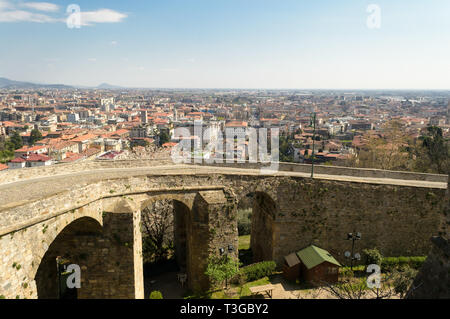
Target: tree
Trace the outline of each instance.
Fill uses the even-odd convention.
[[[393,273],[393,283],[394,291],[399,294],[400,298],[405,298],[410,293],[420,286],[414,287],[413,285],[414,281],[419,271],[408,266],[401,271],[397,271]]]
[[[378,288],[376,287],[371,288],[367,284],[367,278],[354,278],[353,275],[349,277],[340,280],[340,282],[336,284],[330,284],[326,282],[321,282],[323,289],[334,297],[340,299],[388,299],[396,297],[403,298],[410,292],[416,289],[421,285],[414,287],[412,285],[417,272],[415,269],[407,268],[402,271],[398,271],[382,274],[380,280]]]
[[[205,274],[210,278],[214,285],[221,286],[223,287],[223,283],[234,276],[239,272],[239,262],[233,258],[226,254],[220,256],[213,256],[209,258],[207,268]]]
[[[149,297],[149,299],[163,299],[163,296],[161,292],[157,290],[153,291],[152,291]]]
[[[291,140],[290,142],[289,138],[284,135],[281,135],[279,139],[279,146],[280,162],[293,162],[293,154],[291,144]]]
[[[6,140],[0,139],[0,161],[1,163],[5,163],[10,160],[14,158],[14,146],[10,139],[4,139]]]
[[[145,259],[155,261],[166,259],[173,246],[173,229],[174,225],[173,218],[173,207],[171,201],[167,200],[163,200],[154,203],[150,206],[145,208],[142,212],[143,240],[143,252]]]
[[[382,260],[382,256],[378,249],[374,248],[375,249],[365,249],[363,250],[363,254],[365,258],[365,265],[375,264],[380,265],[381,265]]]
[[[441,128],[436,126],[429,126],[424,134],[418,139],[421,140],[424,153],[420,154],[416,153],[416,155],[425,155],[428,160],[428,162],[437,173],[441,174],[445,174],[449,172],[450,168],[450,155],[448,142],[443,138],[443,133]]]
[[[35,129],[33,129],[30,134],[30,144],[34,145],[35,143],[41,139],[42,139],[42,135],[39,130]]]
[[[404,130],[401,123],[397,121],[390,121],[385,124],[381,134],[365,136],[366,144],[364,149],[360,151],[357,157],[353,158],[353,166],[368,168],[374,168],[388,170],[395,170],[410,169],[411,164],[408,155],[407,149],[410,139]]]
[[[159,145],[161,146],[166,143],[170,141],[170,138],[168,133],[164,130],[162,130],[159,135]]]
[[[22,147],[23,146],[23,142],[21,137],[17,131],[14,131],[12,136],[11,136],[10,140],[13,146],[14,150],[16,150]]]

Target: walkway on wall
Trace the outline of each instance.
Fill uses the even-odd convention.
[[[222,167],[201,166],[187,165],[164,165],[159,166],[132,168],[114,168],[90,170],[86,171],[59,175],[42,177],[4,184],[0,184],[0,213],[4,210],[21,205],[73,189],[74,185],[85,185],[103,180],[123,178],[127,178],[135,176],[168,175],[202,175],[213,174],[236,175],[249,175],[251,176],[260,175],[302,177],[310,178],[310,173],[280,171],[268,174],[261,174],[260,169],[249,169]],[[382,178],[375,178],[335,175],[316,174],[313,178],[318,179],[348,182],[392,185],[446,189],[448,183],[417,180],[409,180]]]

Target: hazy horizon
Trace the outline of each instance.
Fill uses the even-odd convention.
[[[159,89],[256,89],[279,90],[419,90],[448,91],[450,74],[450,3],[445,0],[379,1],[353,0],[343,3],[327,0],[313,2],[290,0],[208,1],[204,0],[184,1],[179,0],[157,1],[78,1],[82,19],[80,28],[69,28],[66,23],[68,1],[36,2],[8,0],[0,0],[0,35],[8,48],[0,52],[0,76],[13,80],[45,84],[62,84],[80,87],[95,87],[103,83],[126,88]],[[367,21],[374,11],[367,11],[370,4],[376,4],[380,10],[379,28],[370,28]]]

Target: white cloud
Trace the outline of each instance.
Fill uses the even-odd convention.
[[[55,4],[46,2],[28,2],[24,3],[21,3],[20,6],[25,8],[32,9],[40,11],[51,12],[56,12],[59,10],[59,6]]]
[[[0,0],[0,11],[4,9],[12,9],[13,7],[13,5],[7,1],[3,0]]]
[[[115,46],[119,43],[116,41],[111,41],[111,43],[109,43],[113,46]]]
[[[12,10],[10,11],[0,11],[0,22],[23,22],[27,21],[28,22],[47,23],[59,21],[47,15],[43,14],[34,13],[26,11],[20,10]]]
[[[57,5],[49,2],[23,2],[15,4],[14,2],[6,0],[0,0],[0,22],[33,22],[40,23],[67,22],[67,18],[51,16],[47,14],[32,12],[35,11],[39,11],[51,13],[57,12],[61,8]],[[121,22],[129,15],[110,9],[101,9],[94,11],[80,11],[80,26],[90,26],[99,23],[116,23]],[[117,41],[113,41],[110,45],[116,45]]]
[[[127,15],[110,9],[101,9],[96,11],[91,11],[81,12],[81,25],[88,26],[97,23],[116,23],[120,22],[127,17]]]
[[[91,62],[95,62],[98,60],[95,58],[88,58],[88,61]]]

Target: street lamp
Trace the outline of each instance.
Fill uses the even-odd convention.
[[[227,247],[227,251],[225,251],[225,249],[221,247],[219,248],[219,252],[221,256],[228,257],[228,254],[231,254],[234,250],[234,249],[233,245],[229,244]],[[228,278],[226,273],[226,289],[228,289]]]
[[[351,259],[351,271],[353,268],[353,261],[355,260],[359,260],[361,259],[361,255],[358,253],[354,253],[354,248],[356,239],[357,240],[361,240],[361,233],[359,232],[355,232],[355,231],[352,233],[348,233],[347,236],[347,240],[352,240],[352,248],[351,252],[347,251],[344,254],[345,257]]]
[[[316,125],[316,112],[313,112],[311,115],[311,119],[310,126],[313,126],[313,140],[312,157],[311,175],[311,178],[313,178],[314,172],[314,160],[315,154],[314,156],[315,148],[315,143]]]

